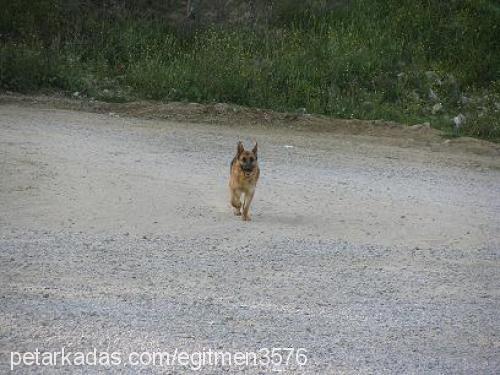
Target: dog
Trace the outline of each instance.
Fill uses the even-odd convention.
[[[242,142],[237,142],[237,150],[236,154],[232,160],[230,170],[229,187],[231,196],[230,201],[235,215],[241,216],[244,221],[250,221],[249,208],[255,193],[256,185],[259,178],[260,172],[258,164],[257,151],[258,147],[256,142],[252,151],[245,150]]]

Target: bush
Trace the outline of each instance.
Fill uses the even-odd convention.
[[[139,98],[209,102],[226,102],[289,111],[304,107],[310,112],[350,118],[383,119],[412,123],[428,120],[451,131],[451,118],[462,111],[470,119],[462,133],[494,139],[499,137],[497,104],[500,100],[500,7],[492,0],[457,0],[446,2],[425,2],[386,0],[368,0],[304,2],[302,6],[293,6],[295,0],[277,0],[269,18],[258,25],[242,22],[225,22],[184,28],[165,22],[159,13],[163,6],[153,0],[159,15],[151,12],[138,13],[128,0],[121,7],[114,2],[77,1],[45,0],[33,5],[24,1],[10,3],[0,19],[2,42],[0,49],[0,85],[5,89],[26,92],[49,88],[80,92],[103,100],[122,101]],[[441,102],[442,110],[432,111],[435,102]],[[463,95],[476,98],[464,104]]]

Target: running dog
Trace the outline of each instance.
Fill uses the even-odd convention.
[[[231,199],[231,203],[235,215],[239,216],[241,215],[244,221],[250,221],[249,209],[254,195],[257,182],[259,178],[260,172],[257,159],[257,142],[252,150],[252,151],[245,150],[241,140],[237,145],[237,152],[231,163],[230,172],[229,184]]]

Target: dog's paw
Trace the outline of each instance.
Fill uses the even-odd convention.
[[[241,216],[241,212],[240,209],[233,208],[233,212],[235,216]]]
[[[242,217],[243,221],[251,221],[251,219],[250,215],[243,215]]]

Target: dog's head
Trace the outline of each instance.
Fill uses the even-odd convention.
[[[245,150],[243,145],[241,141],[237,145],[237,150],[236,159],[239,164],[241,169],[245,172],[252,172],[257,165],[257,149],[258,147],[256,142],[254,147],[251,151]]]

